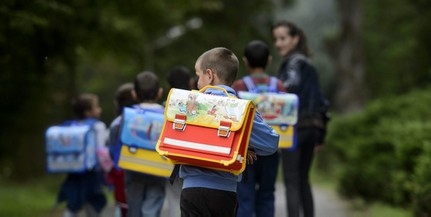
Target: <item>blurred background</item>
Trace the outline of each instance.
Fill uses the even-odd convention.
[[[3,0],[0,4],[0,187],[5,183],[28,183],[47,176],[45,171],[44,132],[47,127],[73,117],[70,102],[71,97],[84,91],[99,94],[103,110],[102,119],[108,125],[115,116],[113,101],[115,89],[122,83],[132,81],[135,75],[145,69],[158,73],[167,94],[165,75],[172,66],[183,65],[194,71],[195,60],[202,52],[217,46],[227,47],[241,58],[244,46],[251,40],[260,39],[271,45],[273,61],[268,69],[269,73],[275,74],[281,60],[272,46],[270,27],[276,20],[289,19],[303,28],[313,52],[312,61],[318,70],[322,86],[331,103],[332,118],[324,151],[315,162],[316,169],[332,177],[338,192],[347,198],[360,198],[365,201],[375,201],[408,209],[417,216],[431,216],[431,102],[431,1],[427,0],[273,0],[269,1],[189,0],[171,1],[167,0],[125,1],[89,0],[60,1],[55,0]],[[245,75],[244,67],[241,63],[239,76]]]

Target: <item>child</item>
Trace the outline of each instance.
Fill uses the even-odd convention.
[[[128,210],[127,215],[130,217],[159,217],[162,209],[165,197],[165,192],[166,178],[159,177],[147,174],[126,170],[125,171],[125,180],[126,198],[128,206]],[[134,89],[133,93],[136,99],[140,102],[138,106],[144,109],[163,109],[163,106],[157,103],[162,96],[163,90],[160,86],[158,77],[152,72],[144,71],[137,75],[134,82]]]
[[[262,217],[273,217],[275,213],[275,209],[274,205],[275,199],[274,193],[279,161],[278,151],[274,154],[266,156],[258,156],[255,163],[246,167],[246,172],[247,176],[238,184],[238,199],[239,203],[237,217],[247,217],[251,216]],[[242,79],[235,81],[232,87],[235,91],[251,91],[252,88],[259,92],[274,92],[283,91],[284,87],[281,81],[272,76],[268,76],[265,72],[266,67],[271,58],[268,46],[262,41],[255,40],[248,43],[244,51],[244,55],[243,60],[249,75]],[[244,79],[250,78],[254,86],[248,87]]]
[[[181,89],[190,90],[194,88],[195,80],[190,71],[187,67],[181,66],[176,66],[169,70],[166,77],[170,88],[177,88]],[[173,174],[176,176],[171,177],[170,183],[166,184],[166,198],[168,203],[169,211],[169,217],[176,217],[180,215],[180,208],[179,204],[181,192],[182,184],[180,179],[176,175],[176,173]],[[176,165],[174,170],[178,171],[179,165]]]
[[[175,66],[168,72],[166,78],[171,89],[172,88],[176,88],[188,90],[192,89],[194,86],[194,78],[188,68],[184,66]]]
[[[133,83],[126,83],[120,86],[119,86],[115,94],[115,99],[114,103],[116,107],[116,114],[118,115],[112,122],[110,126],[110,130],[108,144],[111,150],[111,156],[113,156],[113,153],[120,150],[113,150],[120,148],[118,143],[119,139],[119,130],[121,122],[121,114],[124,107],[129,107],[137,103],[132,94],[134,88]],[[109,183],[113,184],[114,188],[114,197],[116,204],[116,209],[121,213],[121,217],[127,217],[127,206],[124,186],[124,172],[121,168],[113,167],[108,176]]]
[[[57,199],[58,202],[67,201],[67,207],[64,213],[64,217],[75,217],[82,208],[84,208],[88,216],[98,216],[107,203],[106,198],[102,190],[103,178],[103,172],[97,167],[82,173],[69,173],[64,183],[62,184],[60,192]],[[97,95],[87,93],[79,95],[77,99],[73,103],[73,109],[76,116],[76,123],[78,124],[83,123],[89,119],[97,119],[93,125],[96,133],[97,145],[101,147],[105,146],[106,138],[106,125],[102,122],[98,120],[102,111],[99,105],[99,100]]]
[[[180,176],[183,180],[183,188],[180,201],[181,217],[198,216],[235,216],[237,201],[236,188],[240,177],[231,173],[197,167],[189,165],[181,165],[180,172]],[[238,67],[238,59],[232,51],[222,47],[217,47],[202,54],[196,61],[195,66],[196,74],[198,77],[197,87],[200,89],[207,85],[216,85],[226,90],[233,97],[236,93],[230,86],[236,78]],[[269,155],[273,154],[277,151],[278,145],[279,137],[271,127],[265,123],[259,113],[256,112],[251,133],[249,147],[251,149],[259,155]],[[225,95],[225,92],[218,89],[210,89],[205,90],[205,94],[221,95]]]

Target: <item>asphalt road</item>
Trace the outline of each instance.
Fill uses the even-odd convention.
[[[313,186],[313,193],[315,205],[315,217],[348,217],[348,203],[342,200],[338,197],[336,193],[328,189],[322,188],[317,186]],[[286,208],[285,198],[284,193],[284,185],[279,181],[276,186],[276,208],[275,217],[287,217]],[[115,212],[114,205],[111,200],[108,206],[104,210],[101,217],[116,217]],[[47,213],[47,217],[62,217],[63,213],[62,209],[57,209]],[[165,201],[161,217],[170,217],[168,214],[170,205]],[[80,212],[78,217],[86,217],[85,212]],[[180,214],[178,210],[176,217],[180,217]]]
[[[313,187],[313,193],[315,204],[315,217],[348,217],[347,211],[348,211],[346,202],[342,201],[337,197],[336,193],[329,190],[314,186]],[[283,184],[279,182],[276,187],[276,217],[287,217],[284,192],[284,188]],[[114,212],[113,204],[110,204],[104,211],[102,217],[115,217]],[[162,217],[169,217],[167,213],[168,213],[169,206],[166,202],[162,212]],[[83,217],[86,215],[79,215]]]

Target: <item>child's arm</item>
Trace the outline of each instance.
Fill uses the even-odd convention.
[[[94,128],[96,133],[97,141],[97,146],[105,146],[107,141],[107,136],[108,130],[107,132],[106,126],[103,122],[99,121],[95,123]]]
[[[270,155],[274,153],[278,150],[279,136],[269,125],[265,123],[259,112],[256,111],[249,143],[250,148],[252,148],[257,155],[261,155],[265,156]]]

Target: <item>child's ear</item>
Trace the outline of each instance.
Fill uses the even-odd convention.
[[[131,91],[132,98],[136,101],[138,100],[136,91],[134,90]]]
[[[163,89],[164,88],[160,87],[157,94],[157,99],[158,99],[162,98],[163,94]]]
[[[242,57],[242,59],[245,65],[248,66],[248,61],[246,57]]]
[[[211,85],[215,85],[216,80],[217,78],[217,74],[211,69],[207,69],[207,73],[206,73],[208,77],[209,84]]]
[[[205,74],[203,75],[208,77],[208,80],[212,80],[214,75],[213,71],[210,69],[206,69],[205,72],[207,73],[203,73]]]

